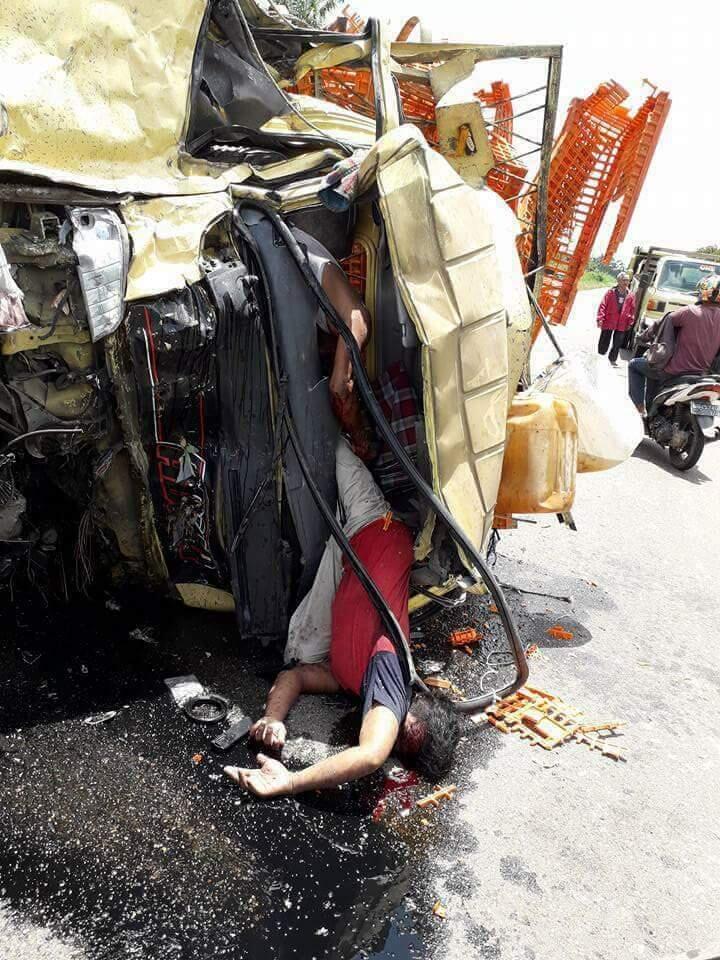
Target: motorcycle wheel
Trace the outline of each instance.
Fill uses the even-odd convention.
[[[672,465],[680,471],[687,471],[696,465],[704,449],[705,438],[697,419],[685,408],[680,415],[680,426],[688,432],[688,439],[685,445],[680,449],[669,448],[669,455]]]

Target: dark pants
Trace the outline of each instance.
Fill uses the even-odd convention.
[[[630,397],[637,406],[644,406],[649,411],[655,398],[661,387],[663,378],[663,374],[651,369],[645,357],[638,357],[631,360],[628,366],[628,381]]]
[[[598,345],[598,353],[602,355],[606,354],[612,340],[612,348],[610,349],[609,358],[610,362],[616,362],[620,350],[623,345],[626,335],[626,331],[601,329]]]

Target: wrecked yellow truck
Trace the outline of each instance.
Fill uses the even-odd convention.
[[[417,513],[413,604],[455,602],[484,578],[507,620],[510,614],[481,557],[491,533],[503,459],[507,411],[528,356],[532,319],[516,245],[518,226],[513,207],[485,185],[484,177],[515,157],[493,153],[479,100],[457,93],[475,65],[518,56],[546,62],[549,72],[542,98],[537,222],[531,226],[534,263],[543,263],[543,213],[560,62],[559,49],[393,42],[374,20],[361,35],[312,30],[247,0],[171,0],[163,5],[74,0],[60,12],[45,0],[21,0],[0,10],[0,577],[6,599],[28,587],[55,598],[111,581],[165,591],[194,606],[234,611],[244,637],[283,634],[290,614],[313,580],[335,509],[334,448],[338,427],[328,403],[327,367],[314,318],[324,304],[291,240],[297,229],[317,239],[345,268],[373,316],[372,335],[355,383],[382,442],[395,452],[415,491],[405,506]],[[307,69],[340,64],[366,71],[372,87],[372,117],[296,91]],[[417,398],[417,448],[411,458],[400,448],[373,391],[373,381],[393,364],[402,364]],[[331,210],[318,199],[323,176],[350,155],[359,158],[357,199],[344,210]],[[403,115],[407,83],[436,101],[436,143]],[[524,656],[513,624],[509,625],[517,670],[507,691],[526,677]]]

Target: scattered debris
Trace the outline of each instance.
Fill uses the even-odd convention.
[[[527,595],[536,596],[553,599],[567,603],[572,603],[573,601],[572,597],[567,595],[559,595],[540,591],[536,591],[517,587],[513,585],[501,582],[500,585],[504,589],[509,590],[513,592],[520,593]]]
[[[526,657],[537,655],[539,652],[539,648],[537,644],[533,643],[528,646],[525,651]]]
[[[438,807],[441,800],[450,800],[457,790],[456,784],[443,788],[438,788],[432,793],[420,799],[416,803],[417,806],[423,809],[429,806]]]
[[[491,603],[488,608],[488,611],[492,614],[498,614],[498,610],[497,606],[493,603]]]
[[[555,639],[562,640],[570,640],[574,639],[574,635],[572,632],[568,631],[558,624],[557,624],[547,629],[546,633]]]
[[[185,702],[193,697],[202,695],[204,692],[204,688],[195,675],[185,675],[176,677],[166,678],[164,682],[168,688],[173,699],[178,707],[182,707]]]
[[[426,818],[421,818],[420,821],[421,825],[427,827],[431,825],[430,821]]]
[[[472,656],[473,654],[473,650],[471,646],[466,645],[462,648],[466,654]]]
[[[154,636],[153,628],[149,627],[135,627],[129,634],[129,639],[139,640],[147,644],[156,645],[157,641]]]
[[[89,716],[85,718],[83,722],[88,725],[98,725],[109,721],[115,717],[118,711],[112,710],[106,712]]]
[[[442,672],[443,671],[445,664],[439,661],[428,660],[426,661],[418,661],[417,666],[424,674],[428,676]]]
[[[607,721],[599,723],[584,722],[582,713],[546,691],[526,686],[504,700],[498,702],[486,710],[488,721],[504,733],[515,733],[548,751],[573,738],[615,760],[625,760],[624,754],[618,748],[608,745],[606,737],[588,737],[589,732],[612,732],[624,724],[619,721]]]
[[[434,904],[432,910],[433,914],[441,919],[446,919],[447,913],[445,906],[440,902],[442,901],[438,900]]]
[[[105,603],[105,608],[111,611],[116,612],[121,611],[121,605],[112,599],[107,599]]]
[[[424,681],[426,685],[434,688],[447,690],[451,693],[457,696],[464,697],[464,692],[457,687],[448,679],[439,677],[425,677]]]
[[[191,762],[196,766],[203,762],[204,758],[203,754],[199,753],[195,753],[191,758]]]
[[[473,628],[457,629],[451,633],[449,637],[449,641],[452,646],[459,647],[464,647],[473,643],[477,643],[480,638],[480,634]]]

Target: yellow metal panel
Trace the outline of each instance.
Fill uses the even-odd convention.
[[[28,174],[113,192],[160,193],[206,192],[225,189],[228,180],[247,176],[246,168],[231,171],[194,161],[190,171],[181,170],[179,152],[187,114],[193,56],[207,0],[164,0],[160,3],[138,3],[134,0],[68,0],[60,5],[54,0],[9,0],[0,4],[0,102],[7,116],[7,131],[0,138],[0,171]]]
[[[202,238],[210,224],[232,209],[232,202],[226,193],[201,196],[158,198],[146,201],[129,202],[122,205],[121,213],[133,243],[133,255],[129,270],[126,300],[137,300],[181,288],[200,279],[199,257]]]
[[[506,336],[500,335],[505,321],[501,276],[495,250],[497,208],[487,198],[488,191],[470,188],[427,144],[416,129],[405,125],[382,137],[361,172],[368,179],[375,169],[395,274],[406,306],[423,344],[426,432],[433,468],[435,489],[477,547],[482,548],[491,527],[502,463],[508,402],[507,391],[508,356]]]

